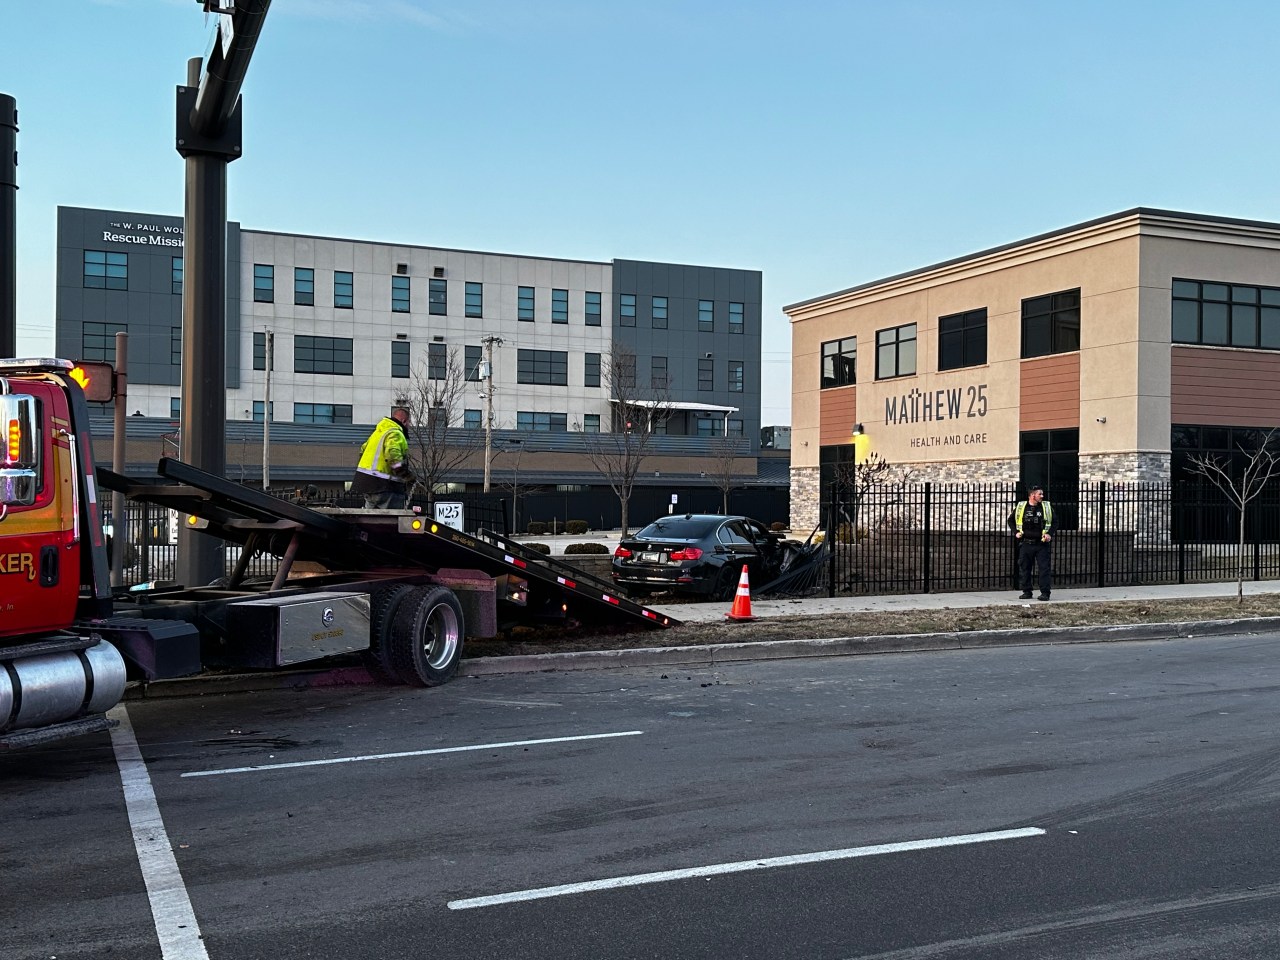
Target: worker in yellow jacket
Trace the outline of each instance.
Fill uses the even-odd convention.
[[[1019,502],[1010,518],[1010,523],[1019,542],[1018,563],[1022,591],[1019,599],[1032,599],[1032,569],[1037,568],[1040,592],[1036,599],[1044,602],[1050,599],[1052,572],[1052,551],[1053,511],[1049,502],[1044,499],[1044,490],[1037,485],[1029,488],[1027,500]]]
[[[363,494],[366,508],[382,508],[401,509],[405,507],[407,487],[413,478],[408,461],[408,442],[405,432],[410,416],[408,409],[398,406],[392,409],[390,416],[382,418],[362,447],[358,466],[351,484],[351,492]]]

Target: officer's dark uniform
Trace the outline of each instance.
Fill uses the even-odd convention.
[[[1037,568],[1040,591],[1039,600],[1048,600],[1050,596],[1052,573],[1052,543],[1044,538],[1053,534],[1053,513],[1051,505],[1043,500],[1037,504],[1031,504],[1027,501],[1020,502],[1015,509],[1012,520],[1014,529],[1022,533],[1019,544],[1018,561],[1022,591],[1021,599],[1031,598],[1033,566]]]

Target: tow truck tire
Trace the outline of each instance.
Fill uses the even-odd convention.
[[[389,644],[392,665],[398,678],[406,684],[428,687],[445,683],[456,673],[461,657],[465,632],[462,606],[449,588],[437,585],[415,587],[399,603],[392,619]]]
[[[413,590],[408,584],[397,584],[376,591],[371,595],[370,612],[370,646],[364,655],[364,662],[371,675],[381,683],[399,683],[398,674],[392,662],[390,647],[391,626],[396,612],[404,598]]]

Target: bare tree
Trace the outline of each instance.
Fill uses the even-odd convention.
[[[409,444],[409,458],[414,477],[410,493],[422,492],[430,503],[434,501],[436,488],[447,480],[483,443],[482,432],[454,427],[460,419],[465,397],[466,380],[455,350],[419,363],[409,384],[395,396],[395,404],[406,407],[411,414],[406,433]]]
[[[1239,511],[1237,550],[1237,602],[1242,604],[1245,560],[1246,511],[1249,503],[1259,496],[1280,467],[1280,457],[1272,443],[1277,428],[1271,428],[1256,438],[1252,447],[1241,445],[1240,450],[1248,458],[1243,470],[1238,476],[1233,476],[1229,463],[1209,454],[1193,455],[1188,458],[1188,472],[1205,478],[1215,485]]]
[[[672,409],[669,382],[656,383],[652,378],[642,379],[637,374],[636,353],[626,346],[615,342],[608,357],[602,364],[602,385],[606,387],[612,408],[612,420],[607,431],[602,423],[600,432],[583,431],[585,452],[588,459],[604,478],[620,502],[622,536],[627,536],[629,529],[629,503],[637,475],[653,448],[656,429],[670,418]],[[575,429],[583,430],[583,424],[574,423]]]
[[[740,484],[740,477],[736,469],[739,452],[737,440],[733,437],[719,436],[713,440],[710,449],[711,475],[715,486],[722,491],[722,514],[728,514],[729,493]]]
[[[522,495],[528,494],[531,490],[531,486],[521,480],[521,463],[525,448],[522,440],[509,440],[500,445],[494,456],[495,462],[500,456],[506,459],[500,464],[497,474],[499,486],[511,494],[512,504],[512,534],[519,533],[521,529],[520,503]]]

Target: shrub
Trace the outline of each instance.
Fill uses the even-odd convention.
[[[547,524],[542,521],[531,521],[527,524],[526,533],[533,535],[543,535],[547,533]]]
[[[780,521],[771,522],[769,529],[773,532],[782,532],[788,529],[788,525]]]
[[[526,543],[522,545],[527,549],[546,555],[551,554],[551,549],[549,545],[541,543]]]
[[[584,520],[568,520],[565,524],[564,528],[566,533],[570,535],[580,535],[584,534],[588,531],[589,527],[588,523]]]
[[[608,555],[611,551],[606,544],[595,542],[585,542],[583,543],[576,543],[567,545],[564,551],[566,555],[578,554]]]

